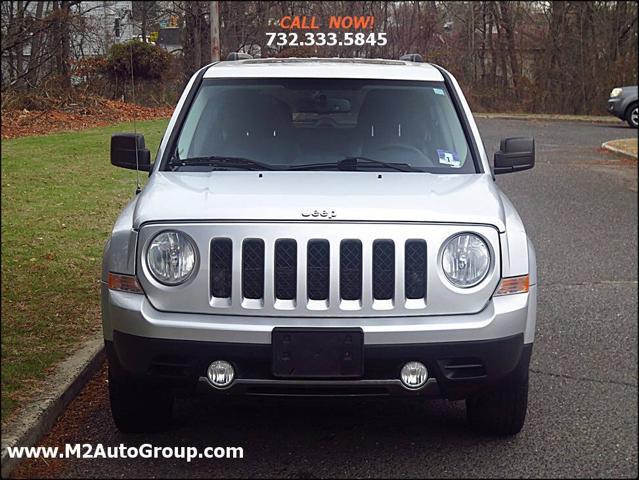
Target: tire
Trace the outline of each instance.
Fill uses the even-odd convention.
[[[474,396],[466,399],[466,407],[467,419],[470,426],[476,433],[500,436],[508,436],[518,434],[523,427],[526,416],[528,400],[528,372],[517,378]]]
[[[115,373],[115,369],[109,365],[109,379],[108,384],[112,416],[117,429],[124,433],[153,433],[166,430],[170,425],[172,417],[173,401],[173,393],[167,389],[161,389],[157,387],[123,378]]]
[[[638,128],[639,117],[638,108],[639,104],[635,103],[628,108],[626,112],[626,121],[630,127]]]

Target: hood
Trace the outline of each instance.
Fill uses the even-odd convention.
[[[494,225],[501,231],[505,230],[504,208],[499,192],[490,175],[481,174],[438,175],[425,173],[383,172],[274,172],[236,171],[194,172],[158,172],[153,173],[148,183],[138,197],[133,217],[133,225],[136,229],[146,222],[181,221],[300,221],[305,220],[328,221],[429,222],[483,224]]]

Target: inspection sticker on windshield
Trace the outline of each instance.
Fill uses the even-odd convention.
[[[457,152],[453,152],[437,149],[438,159],[439,159],[439,163],[444,165],[448,165],[454,168],[460,168],[462,165]]]
[[[443,89],[437,88],[433,88],[434,93],[438,95],[444,95],[444,93]]]

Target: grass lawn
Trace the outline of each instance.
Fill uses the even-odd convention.
[[[39,380],[83,340],[100,330],[99,286],[102,250],[113,223],[123,205],[135,194],[135,172],[111,166],[109,160],[110,134],[123,131],[133,131],[132,125],[126,123],[87,130],[2,141],[1,171],[2,175],[2,312],[1,331],[2,421],[37,389]],[[138,132],[145,134],[146,144],[154,156],[168,120],[137,121]],[[142,171],[141,180],[147,176]]]
[[[637,158],[638,154],[638,140],[636,137],[633,138],[614,140],[606,143],[611,146],[619,149]]]

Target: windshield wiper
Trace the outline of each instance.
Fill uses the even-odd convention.
[[[386,162],[361,156],[353,156],[351,157],[347,157],[337,162],[331,162],[308,164],[304,164],[294,165],[288,168],[288,170],[315,170],[329,167],[333,167],[343,171],[356,171],[359,167],[376,166],[398,171],[409,172],[424,172],[424,170],[405,163]]]
[[[231,169],[260,170],[274,170],[271,166],[248,158],[227,156],[217,156],[213,156],[188,158],[184,159],[174,159],[169,163],[169,167],[176,168],[174,167],[197,166],[208,166],[216,168]]]

